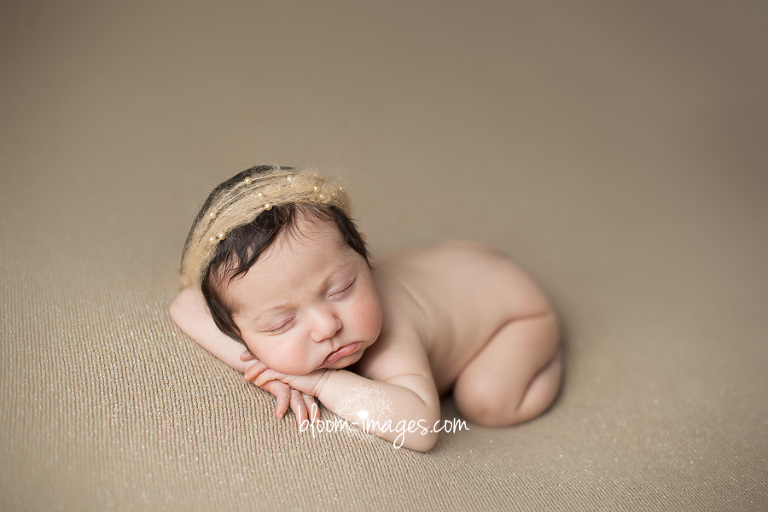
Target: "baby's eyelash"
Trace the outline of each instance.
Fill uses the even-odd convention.
[[[292,326],[293,318],[291,318],[282,323],[278,324],[274,327],[271,327],[264,330],[265,333],[274,335],[276,334],[280,334],[288,330]]]
[[[345,286],[340,290],[333,293],[328,296],[331,298],[338,297],[338,296],[343,294],[350,290],[355,283],[356,279],[353,279],[349,284]]]

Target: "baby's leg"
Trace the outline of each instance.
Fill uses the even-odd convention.
[[[508,426],[528,420],[544,412],[553,401],[558,392],[562,371],[562,354],[558,347],[559,330],[555,314],[548,314],[540,316],[521,318],[505,324],[459,374],[454,387],[454,399],[458,409],[470,421],[488,426]]]

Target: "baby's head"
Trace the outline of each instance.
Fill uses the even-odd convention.
[[[284,167],[257,166],[242,172],[216,187],[195,219],[185,244],[181,265],[182,285],[200,287],[216,324],[222,332],[245,344],[254,355],[269,367],[288,374],[304,374],[320,368],[342,368],[359,360],[364,350],[378,338],[381,326],[381,308],[371,273],[364,241],[348,214],[348,198],[343,188],[322,177]]]

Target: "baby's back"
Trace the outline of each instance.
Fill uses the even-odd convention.
[[[462,241],[443,243],[432,247],[403,251],[383,257],[376,262],[374,273],[385,313],[385,322],[398,324],[384,327],[391,332],[414,331],[422,341],[427,352],[439,392],[445,392],[468,362],[503,325],[516,318],[541,314],[551,309],[549,302],[534,281],[519,267],[501,254],[479,243]]]

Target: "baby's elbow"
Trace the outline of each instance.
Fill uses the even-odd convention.
[[[171,303],[169,307],[169,313],[172,320],[182,329],[188,323],[190,319],[195,317],[199,312],[198,300],[197,296],[198,292],[189,288],[184,288],[179,294]]]
[[[181,293],[172,301],[169,307],[169,314],[174,323],[181,328],[185,324],[184,320],[187,315],[188,308],[185,302],[185,298]]]
[[[438,437],[438,433],[431,431],[429,432],[418,436],[418,439],[412,439],[409,446],[405,446],[414,451],[425,453],[430,451],[435,445],[437,441]]]
[[[181,314],[181,307],[179,303],[180,302],[180,298],[178,295],[171,303],[169,307],[169,314],[172,320],[178,325],[179,323],[179,317]]]
[[[425,417],[417,420],[412,420],[406,425],[402,425],[405,430],[402,434],[403,436],[403,446],[411,450],[422,452],[428,452],[435,446],[439,435],[438,431],[435,427],[439,421],[439,411],[433,414],[429,414]]]

